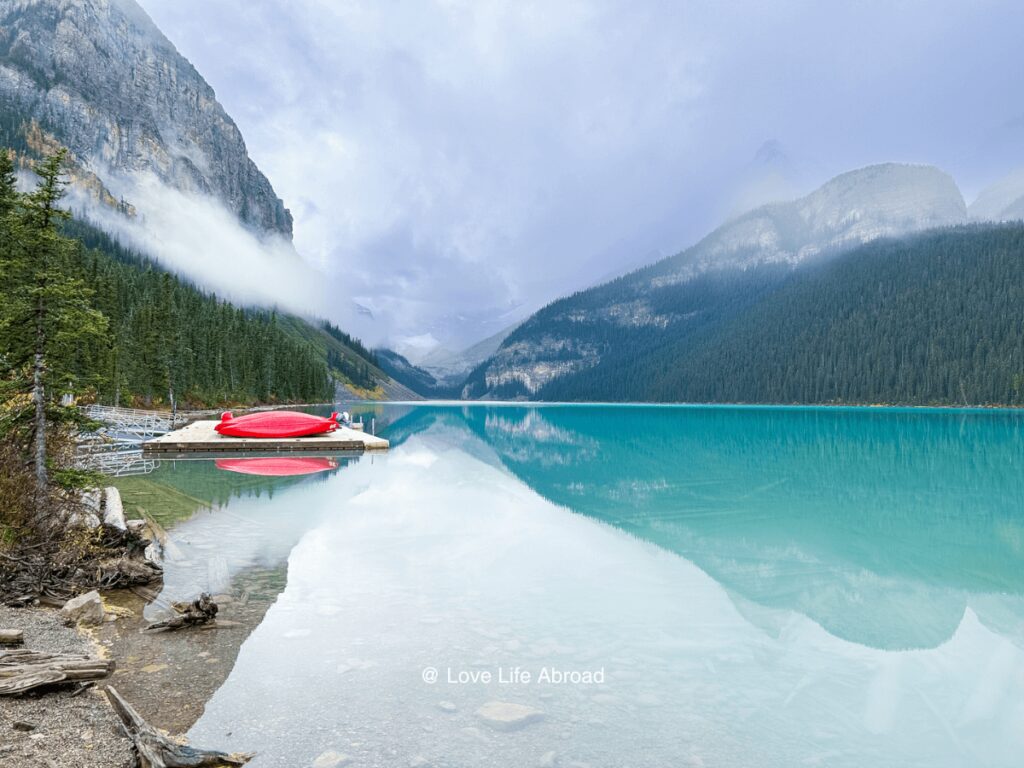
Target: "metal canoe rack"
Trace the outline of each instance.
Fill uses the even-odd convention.
[[[116,442],[137,443],[168,433],[187,422],[190,418],[184,414],[96,405],[89,405],[82,408],[83,414],[94,420],[102,422],[107,426],[104,436]]]
[[[101,472],[106,475],[116,477],[148,474],[159,466],[159,461],[152,457],[143,455],[142,444],[152,438],[167,434],[188,421],[189,415],[175,413],[97,405],[88,405],[80,409],[86,417],[106,425],[97,432],[80,435],[77,453],[77,462],[79,466]]]

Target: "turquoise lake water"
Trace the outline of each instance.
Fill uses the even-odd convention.
[[[236,664],[189,734],[197,744],[258,751],[252,766],[302,766],[344,755],[352,766],[894,766],[1020,766],[1024,740],[1024,414],[995,411],[574,406],[393,406],[366,407],[393,448],[303,477],[253,479],[207,462],[163,462],[150,479],[182,488],[203,487],[216,502],[170,528],[176,554],[166,566],[165,598],[226,589],[251,568],[286,568],[280,593],[241,647]],[[501,729],[479,709],[492,702],[530,707],[533,721]]]

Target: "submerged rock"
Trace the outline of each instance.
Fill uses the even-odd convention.
[[[495,730],[512,731],[543,719],[545,713],[527,706],[509,702],[491,701],[480,707],[477,711],[477,716],[487,725]]]
[[[94,590],[68,600],[61,609],[62,618],[67,625],[78,623],[89,625],[98,625],[104,622],[104,609],[99,593]]]
[[[327,750],[318,756],[312,763],[312,768],[338,768],[347,765],[351,762],[351,758],[345,754],[339,753],[333,750]]]

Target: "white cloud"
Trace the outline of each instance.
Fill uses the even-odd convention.
[[[413,336],[399,336],[392,339],[394,349],[415,364],[419,363],[425,355],[437,348],[440,344],[439,340],[431,333],[426,333]]]
[[[323,275],[304,262],[289,242],[277,236],[261,238],[242,226],[236,217],[214,198],[181,192],[163,184],[153,175],[147,173],[121,177],[104,175],[119,196],[135,206],[138,215],[130,219],[79,194],[69,198],[70,205],[101,225],[127,245],[149,256],[171,270],[216,291],[220,296],[239,303],[281,308],[302,315],[328,316],[332,308]]]

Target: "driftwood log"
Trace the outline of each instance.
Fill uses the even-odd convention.
[[[198,768],[220,766],[242,766],[252,758],[254,754],[242,753],[228,754],[216,751],[201,750],[179,743],[147,723],[129,703],[112,687],[107,687],[106,692],[112,706],[122,723],[123,728],[133,744],[137,754],[141,768]]]
[[[114,668],[114,662],[79,654],[57,654],[21,649],[0,652],[0,695],[15,695],[37,688],[95,680],[109,676]]]
[[[172,603],[172,607],[176,613],[172,618],[151,623],[144,629],[148,630],[176,630],[186,627],[204,624],[214,620],[218,612],[218,607],[208,593],[202,593],[199,598],[190,602],[178,602]]]
[[[10,646],[23,644],[24,640],[24,634],[22,630],[8,629],[0,629],[0,645],[5,645]]]

